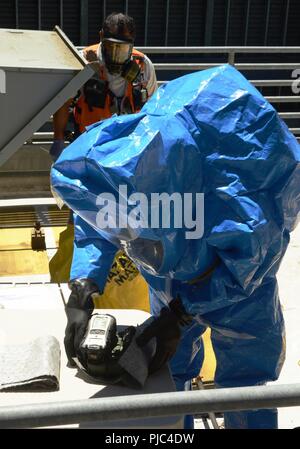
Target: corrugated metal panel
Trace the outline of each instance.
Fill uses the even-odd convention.
[[[214,3],[214,12],[212,32],[212,40],[211,45],[225,45],[226,23],[226,15],[227,7],[226,9],[227,4],[228,3],[223,0],[215,0]]]
[[[47,2],[43,1],[42,3],[41,14],[41,29],[44,30],[51,30],[53,29],[55,25],[61,25],[60,8],[60,0],[52,0]]]
[[[26,29],[38,29],[38,1],[36,0],[20,0],[18,1],[19,13],[19,28]]]
[[[250,0],[250,2],[243,0],[214,0],[214,13],[212,39],[212,45],[245,45],[245,37],[247,38],[246,45],[282,45],[282,36],[284,28],[286,0]],[[249,24],[247,36],[245,36],[246,30],[247,12],[248,2],[249,4]],[[300,13],[300,3],[298,3],[297,8]],[[295,42],[290,45],[298,45]],[[268,3],[269,5],[269,15],[268,12]]]
[[[67,34],[68,38],[72,41],[74,45],[80,45],[80,0],[63,0],[63,31]]]
[[[190,0],[190,11],[188,24],[189,28],[187,40],[187,46],[200,46],[204,45],[205,28],[206,8],[206,0]]]
[[[137,34],[136,45],[140,46],[144,45],[145,24],[146,2],[145,0],[124,0],[107,1],[103,0],[89,0],[88,17],[89,21],[88,40],[89,45],[96,43],[99,39],[99,32],[102,26],[104,18],[104,8],[107,16],[110,12],[120,11],[125,13],[127,2],[128,8],[128,14],[134,18],[136,23],[136,28]]]
[[[266,0],[252,0],[250,8],[249,27],[248,38],[247,45],[252,46],[259,46],[264,45],[265,30],[266,20],[266,8],[267,4]]]
[[[129,0],[128,3],[128,14],[134,18],[136,25],[136,46],[143,46],[144,44],[145,32],[145,27],[146,5],[146,0]],[[151,42],[151,36],[149,36],[150,40]]]
[[[191,45],[200,46],[205,44],[205,34],[211,36],[211,45],[279,45],[300,45],[300,0],[146,0],[88,0],[88,44],[98,41],[98,32],[102,25],[104,15],[116,11],[128,12],[136,20],[137,34],[136,45],[164,46],[166,42],[171,46],[178,45]],[[51,30],[56,24],[61,25],[65,32],[75,45],[81,45],[80,38],[80,29],[81,17],[80,8],[81,0],[0,0],[0,28],[15,28],[36,29]],[[214,4],[212,27],[208,24],[207,10]],[[148,27],[145,23],[148,4]],[[249,4],[249,20],[247,23],[247,8]],[[167,9],[170,14],[166,17]],[[166,28],[168,36],[166,41]],[[230,13],[227,12],[230,5]],[[147,42],[144,41],[147,34]]]
[[[267,36],[267,40],[266,45],[272,46],[283,45],[283,37],[285,21],[286,1],[278,0],[272,0],[271,4],[269,24]]]
[[[290,0],[290,11],[288,19],[287,36],[286,46],[287,45],[291,45],[293,46],[300,45],[300,4],[299,0]]]
[[[167,44],[172,43],[171,45],[176,46],[184,46],[185,36],[184,29],[185,31],[186,9],[186,4],[187,4],[186,0],[170,0],[169,18],[168,25],[168,39]]]
[[[244,0],[230,1],[230,8],[228,18],[229,18],[228,23],[228,27],[227,34],[225,33],[225,40],[227,38],[227,45],[240,45],[244,38],[245,33],[246,21],[247,4]],[[226,40],[225,43],[226,46]]]
[[[102,1],[97,0],[93,0],[89,2],[88,17],[89,26],[88,29],[88,41],[89,45],[95,44],[95,43],[99,42],[99,32],[102,26],[103,20],[103,6]]]
[[[125,0],[106,0],[106,15],[108,15],[114,12],[121,12],[125,13]]]
[[[0,1],[0,27],[13,28],[17,27],[16,26],[15,7],[15,0],[3,0],[5,1]]]
[[[166,12],[166,7],[167,3],[166,1],[162,3],[160,0],[150,0],[149,5],[149,13],[148,34],[148,38],[147,45],[158,46],[165,46],[165,38],[166,18],[165,20]]]

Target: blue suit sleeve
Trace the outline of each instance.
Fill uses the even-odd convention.
[[[74,228],[75,232],[73,257],[71,269],[71,279],[86,278],[92,279],[98,286],[101,293],[103,292],[109,272],[117,250],[117,247],[103,238],[88,224],[81,218],[78,215],[74,214]]]

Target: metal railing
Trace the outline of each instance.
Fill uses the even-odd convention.
[[[297,79],[293,75],[293,71],[297,69],[300,77],[300,47],[294,47],[290,46],[286,47],[278,46],[262,47],[253,46],[249,47],[235,46],[213,47],[209,46],[205,47],[152,47],[137,47],[141,52],[151,55],[180,55],[184,54],[189,55],[199,55],[199,57],[206,55],[226,55],[227,62],[233,65],[240,71],[252,72],[257,71],[264,72],[264,79],[253,79],[249,76],[249,80],[256,88],[276,87],[280,88],[285,87],[290,87],[290,95],[278,95],[266,96],[266,99],[275,106],[281,104],[291,104],[294,106],[299,102],[299,111],[295,111],[279,112],[279,116],[286,121],[300,119],[300,96],[293,93],[292,87],[297,83]],[[220,63],[212,62],[206,62],[204,63],[153,63],[157,74],[159,86],[168,82],[168,80],[161,80],[161,72],[168,71],[169,76],[172,80],[172,72],[186,72],[209,69],[220,65]],[[244,63],[236,62],[237,56],[243,54],[264,55],[299,54],[299,63],[259,63],[255,62],[251,63]],[[51,142],[53,138],[53,133],[49,132],[36,132],[32,140],[33,145],[37,141],[46,141]],[[271,79],[277,71],[289,71],[290,79]],[[300,129],[294,125],[290,126],[290,130],[300,139]],[[298,85],[300,91],[300,80],[299,78]],[[266,75],[270,75],[270,79],[267,79]],[[84,47],[76,47],[80,50]],[[179,75],[175,74],[175,77]]]
[[[159,4],[150,0],[144,0],[137,11],[137,0],[126,0],[119,3],[118,9],[125,14],[133,14],[137,24],[141,27],[140,38],[146,46],[150,44],[153,38],[151,34],[151,27],[154,19],[160,12],[161,43],[165,45],[170,44],[180,37],[182,42],[186,47],[191,41],[191,35],[197,36],[196,40],[199,44],[210,45],[221,42],[226,46],[233,40],[246,46],[250,41],[259,42],[263,45],[268,45],[270,38],[284,46],[295,33],[297,22],[290,19],[299,11],[297,3],[290,0],[267,0],[263,2],[254,2],[254,0],[242,0],[238,1],[226,0],[216,2],[215,0],[203,0],[196,2],[185,0],[177,5],[166,0]],[[74,34],[79,29],[79,40],[82,45],[88,44],[88,32],[97,33],[104,18],[116,8],[107,0],[79,0],[79,7],[73,9],[73,25],[71,30]],[[26,5],[26,10],[31,13],[30,26],[39,29],[49,26],[49,19],[46,14],[46,5],[42,0],[38,0],[30,5]],[[64,25],[71,28],[67,17],[71,3],[64,0],[58,0],[55,5],[51,5],[51,13],[62,29]],[[23,0],[14,0],[14,2],[9,2],[10,16],[14,16],[11,23],[17,28],[21,28],[29,21],[28,16],[23,19],[24,4]],[[96,10],[99,22],[97,23],[91,19]],[[257,36],[257,27],[252,26],[257,23],[262,32]],[[221,10],[224,18],[221,25],[219,19]],[[238,32],[236,26],[238,22],[243,23]],[[178,28],[178,33],[174,37],[174,27]],[[197,32],[197,28],[203,28],[203,32]],[[180,13],[181,20],[177,21]]]
[[[164,61],[164,55],[168,56],[168,60],[175,60],[178,54],[190,55],[193,62],[186,63],[166,62],[154,62],[159,85],[166,83],[170,80],[191,71],[213,67],[222,63],[218,62],[221,56],[223,61],[230,63],[240,69],[246,69],[245,74],[252,84],[261,90],[272,88],[265,97],[271,102],[277,110],[281,118],[286,121],[287,126],[300,142],[300,98],[292,87],[297,87],[296,91],[300,90],[300,81],[293,77],[300,73],[300,47],[239,47],[235,46],[221,47],[210,47],[136,47],[151,57],[155,55],[163,55],[160,59]],[[28,151],[40,149],[48,152],[53,141],[52,126],[48,123],[44,127],[33,135],[22,148]],[[263,54],[267,56],[269,61],[272,55],[275,62],[281,54],[290,54],[295,55],[295,60],[299,54],[299,63],[292,63],[264,62]],[[48,195],[48,176],[47,172],[40,178],[41,188],[38,195]],[[14,169],[12,173],[10,167],[1,169],[1,173],[6,176],[10,183],[14,183],[12,176],[18,176]],[[253,57],[253,63],[240,63],[240,57],[246,54],[250,55],[248,60]],[[200,62],[204,60],[209,60],[212,62]],[[27,190],[24,195],[30,196]],[[296,68],[298,72],[293,73]]]
[[[278,95],[266,96],[267,101],[275,105],[282,104],[282,103],[295,105],[299,102],[299,111],[279,112],[279,116],[285,120],[300,119],[300,96],[295,94],[292,88],[297,82],[294,71],[298,70],[297,74],[300,76],[300,47],[296,46],[268,46],[253,46],[249,47],[237,46],[231,46],[217,47],[207,46],[205,47],[139,47],[138,49],[147,54],[197,55],[201,56],[206,55],[225,55],[228,63],[235,66],[238,70],[251,73],[259,71],[264,73],[265,79],[252,79],[250,75],[248,79],[256,88],[276,87],[280,88],[285,87],[290,87],[290,95]],[[283,55],[290,54],[299,55],[299,63],[278,63],[262,62],[245,63],[237,62],[237,56],[246,54],[251,55]],[[159,77],[159,71],[180,71],[184,72],[208,69],[220,65],[220,63],[213,62],[209,63],[155,63],[154,65]],[[290,71],[288,75],[291,79],[273,79],[275,72]],[[300,128],[294,126],[290,126],[290,131],[300,138]],[[159,81],[160,84],[167,81]],[[265,76],[270,76],[270,80]]]
[[[174,392],[150,394],[144,394],[129,396],[105,397],[82,400],[50,403],[8,406],[0,407],[0,428],[17,427],[35,427],[63,425],[96,421],[100,424],[114,420],[142,419],[152,417],[180,416],[188,414],[196,414],[212,412],[218,412],[259,409],[271,409],[277,407],[290,407],[300,405],[300,384],[291,384],[289,385],[261,386],[215,389],[184,392]]]

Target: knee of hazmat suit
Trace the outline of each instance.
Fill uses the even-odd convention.
[[[253,327],[264,327],[264,320],[255,314],[256,302],[250,299],[268,296],[267,309],[274,312],[272,290],[268,289],[271,281],[276,282],[276,274],[289,242],[289,233],[296,227],[300,217],[300,151],[298,142],[267,100],[231,65],[223,66],[190,74],[172,81],[160,88],[138,114],[117,116],[93,125],[62,153],[51,170],[52,188],[93,230],[96,235],[108,243],[98,259],[98,285],[105,274],[105,259],[112,248],[124,250],[137,266],[163,305],[179,295],[186,310],[200,322],[204,314],[211,313],[244,301],[251,301]],[[227,320],[221,327],[230,329],[231,321]],[[255,356],[249,344],[249,355]],[[282,365],[282,358],[278,357],[278,366]],[[243,339],[242,327],[238,331]]]

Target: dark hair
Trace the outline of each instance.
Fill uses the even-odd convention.
[[[134,39],[136,34],[135,23],[133,18],[127,15],[120,13],[116,13],[114,12],[107,16],[103,23],[103,27],[102,27],[105,37],[110,37],[112,34],[121,37],[127,31],[132,37]]]

